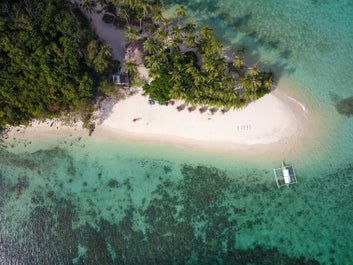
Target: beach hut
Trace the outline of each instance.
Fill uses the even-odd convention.
[[[275,168],[273,169],[276,182],[278,188],[285,186],[288,186],[292,184],[296,184],[297,182],[297,180],[294,168],[292,164],[288,164],[283,161],[282,162],[282,166],[278,168]]]
[[[114,84],[119,85],[125,88],[129,87],[129,83],[128,76],[127,74],[123,72],[123,73],[118,74],[114,74],[112,78],[113,78],[113,80]]]

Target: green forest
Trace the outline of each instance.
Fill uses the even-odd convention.
[[[221,43],[209,26],[199,27],[191,21],[184,21],[187,12],[183,6],[177,8],[174,18],[168,19],[163,16],[161,0],[81,0],[80,8],[67,0],[2,0],[0,4],[0,129],[8,125],[28,124],[31,119],[49,118],[72,112],[80,114],[81,119],[89,121],[97,95],[114,93],[114,87],[109,82],[111,74],[119,69],[119,63],[111,60],[112,52],[108,45],[103,45],[90,27],[89,22],[80,10],[90,13],[95,12],[97,4],[101,5],[102,11],[114,15],[113,22],[116,26],[125,28],[127,41],[131,43],[142,43],[142,48],[145,55],[145,64],[153,81],[143,85],[143,91],[153,99],[163,102],[173,99],[179,99],[192,106],[200,105],[226,109],[240,108],[270,92],[273,84],[273,73],[259,71],[256,65],[250,66],[246,65],[244,57],[244,48],[240,47],[234,57],[226,60]],[[124,65],[131,81],[138,80],[137,64],[133,61],[125,61]]]
[[[119,25],[123,24],[126,30],[126,39],[132,43],[143,43],[143,49],[145,56],[145,64],[153,81],[143,86],[144,93],[152,98],[161,102],[166,102],[171,99],[179,99],[192,106],[200,105],[218,108],[221,107],[225,110],[232,108],[240,108],[270,92],[273,85],[273,73],[259,70],[256,65],[248,66],[244,59],[245,48],[240,45],[233,58],[225,58],[222,45],[210,27],[196,24],[188,20],[183,20],[187,12],[183,5],[177,8],[174,16],[169,19],[163,16],[161,0],[116,0],[107,1],[101,0],[100,3],[116,16]],[[86,10],[90,10],[99,1],[88,0],[83,1]],[[133,61],[129,61],[124,64],[129,66],[126,71],[136,74]]]
[[[111,49],[107,46],[100,43],[83,15],[68,2],[59,0],[10,0],[1,2],[0,27],[0,128],[8,124],[12,125],[25,124],[32,118],[48,118],[72,111],[76,111],[84,116],[91,114],[94,97],[97,93],[100,83],[108,73],[110,67],[113,63],[111,59]]]
[[[171,98],[180,99],[193,106],[198,105],[210,106],[218,108],[222,107],[226,109],[243,107],[249,102],[257,99],[270,92],[273,84],[273,74],[269,72],[262,72],[255,66],[247,66],[244,57],[244,48],[240,47],[232,60],[227,60],[223,54],[223,47],[211,28],[205,25],[198,30],[193,22],[181,23],[179,18],[184,17],[187,11],[181,5],[176,11],[177,20],[173,21],[163,20],[159,28],[149,32],[150,36],[143,44],[146,55],[146,65],[150,74],[154,79],[151,84],[144,85],[144,90],[154,98],[160,101],[166,101]]]

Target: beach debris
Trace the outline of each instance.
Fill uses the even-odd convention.
[[[139,118],[135,118],[131,121],[135,122],[138,121],[142,119],[141,117],[137,117]]]

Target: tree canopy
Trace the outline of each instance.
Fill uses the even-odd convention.
[[[65,111],[78,110],[84,108],[94,95],[99,84],[99,77],[106,72],[110,64],[111,51],[109,47],[101,44],[78,9],[74,9],[70,2],[58,0],[8,0],[1,1],[0,26],[0,128],[8,124],[12,125],[25,124],[32,118],[52,117]]]
[[[211,28],[206,25],[197,30],[194,22],[182,23],[181,19],[187,15],[184,6],[179,6],[176,10],[174,20],[168,20],[162,16],[160,1],[135,1],[121,0],[116,3],[117,10],[130,10],[127,21],[139,20],[138,26],[127,25],[127,38],[132,42],[144,38],[143,48],[145,53],[145,66],[149,69],[149,74],[153,79],[152,83],[144,86],[144,91],[153,99],[166,101],[172,98],[183,100],[192,105],[200,104],[228,108],[241,108],[249,102],[257,99],[270,92],[273,82],[273,74],[269,72],[260,72],[256,65],[248,67],[245,62],[243,49],[239,47],[239,51],[231,61],[223,56],[223,47]]]
[[[75,111],[85,109],[92,109],[92,101],[99,88],[104,91],[103,84],[107,85],[107,77],[111,74],[109,70],[117,68],[111,60],[112,50],[107,46],[102,44],[91,29],[89,24],[79,9],[74,7],[69,0],[2,0],[0,4],[0,128],[8,124],[12,125],[25,124],[32,118],[52,117],[66,111]],[[145,55],[145,64],[153,81],[142,88],[153,98],[163,102],[172,99],[180,99],[192,105],[205,105],[228,108],[244,106],[248,102],[256,99],[271,91],[273,80],[273,73],[259,71],[256,65],[246,66],[243,51],[238,52],[232,60],[224,59],[222,45],[209,26],[204,26],[197,30],[194,22],[183,24],[181,19],[186,16],[187,10],[182,6],[176,9],[175,20],[169,20],[162,16],[161,0],[84,0],[82,7],[89,12],[94,12],[94,8],[98,2],[108,11],[118,17],[118,21],[126,21],[126,36],[129,41],[134,42],[144,40],[143,47]],[[126,62],[125,67],[130,77],[138,75],[136,62]]]
[[[144,49],[146,53],[146,66],[149,70],[150,76],[158,80],[163,74],[163,79],[169,78],[168,86],[169,90],[169,98],[181,99],[192,105],[197,105],[197,104],[228,108],[238,108],[243,106],[248,102],[259,98],[270,91],[273,81],[273,77],[272,73],[260,72],[256,66],[246,66],[243,55],[240,51],[234,58],[233,61],[227,61],[222,54],[222,46],[219,40],[213,33],[212,29],[206,26],[195,32],[194,24],[190,23],[185,26],[179,25],[166,25],[169,34],[165,34],[166,30],[160,28],[153,32],[150,37],[144,43]],[[151,90],[146,85],[144,88],[147,93]],[[161,89],[165,95],[165,88]],[[155,96],[150,94],[152,98]]]

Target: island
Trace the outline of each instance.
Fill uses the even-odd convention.
[[[6,1],[2,3],[1,30],[1,94],[0,127],[11,133],[22,132],[22,137],[28,137],[28,133],[35,137],[42,137],[46,135],[62,135],[65,130],[85,134],[85,127],[93,137],[128,138],[201,146],[243,149],[247,147],[283,143],[290,149],[289,139],[298,139],[298,134],[302,134],[308,112],[302,104],[274,87],[274,73],[259,70],[257,65],[248,66],[245,62],[245,48],[241,46],[231,55],[226,54],[220,42],[210,27],[183,20],[186,15],[186,9],[182,5],[176,9],[174,17],[168,19],[163,15],[161,1],[79,1],[56,1],[42,0],[37,2]]]

